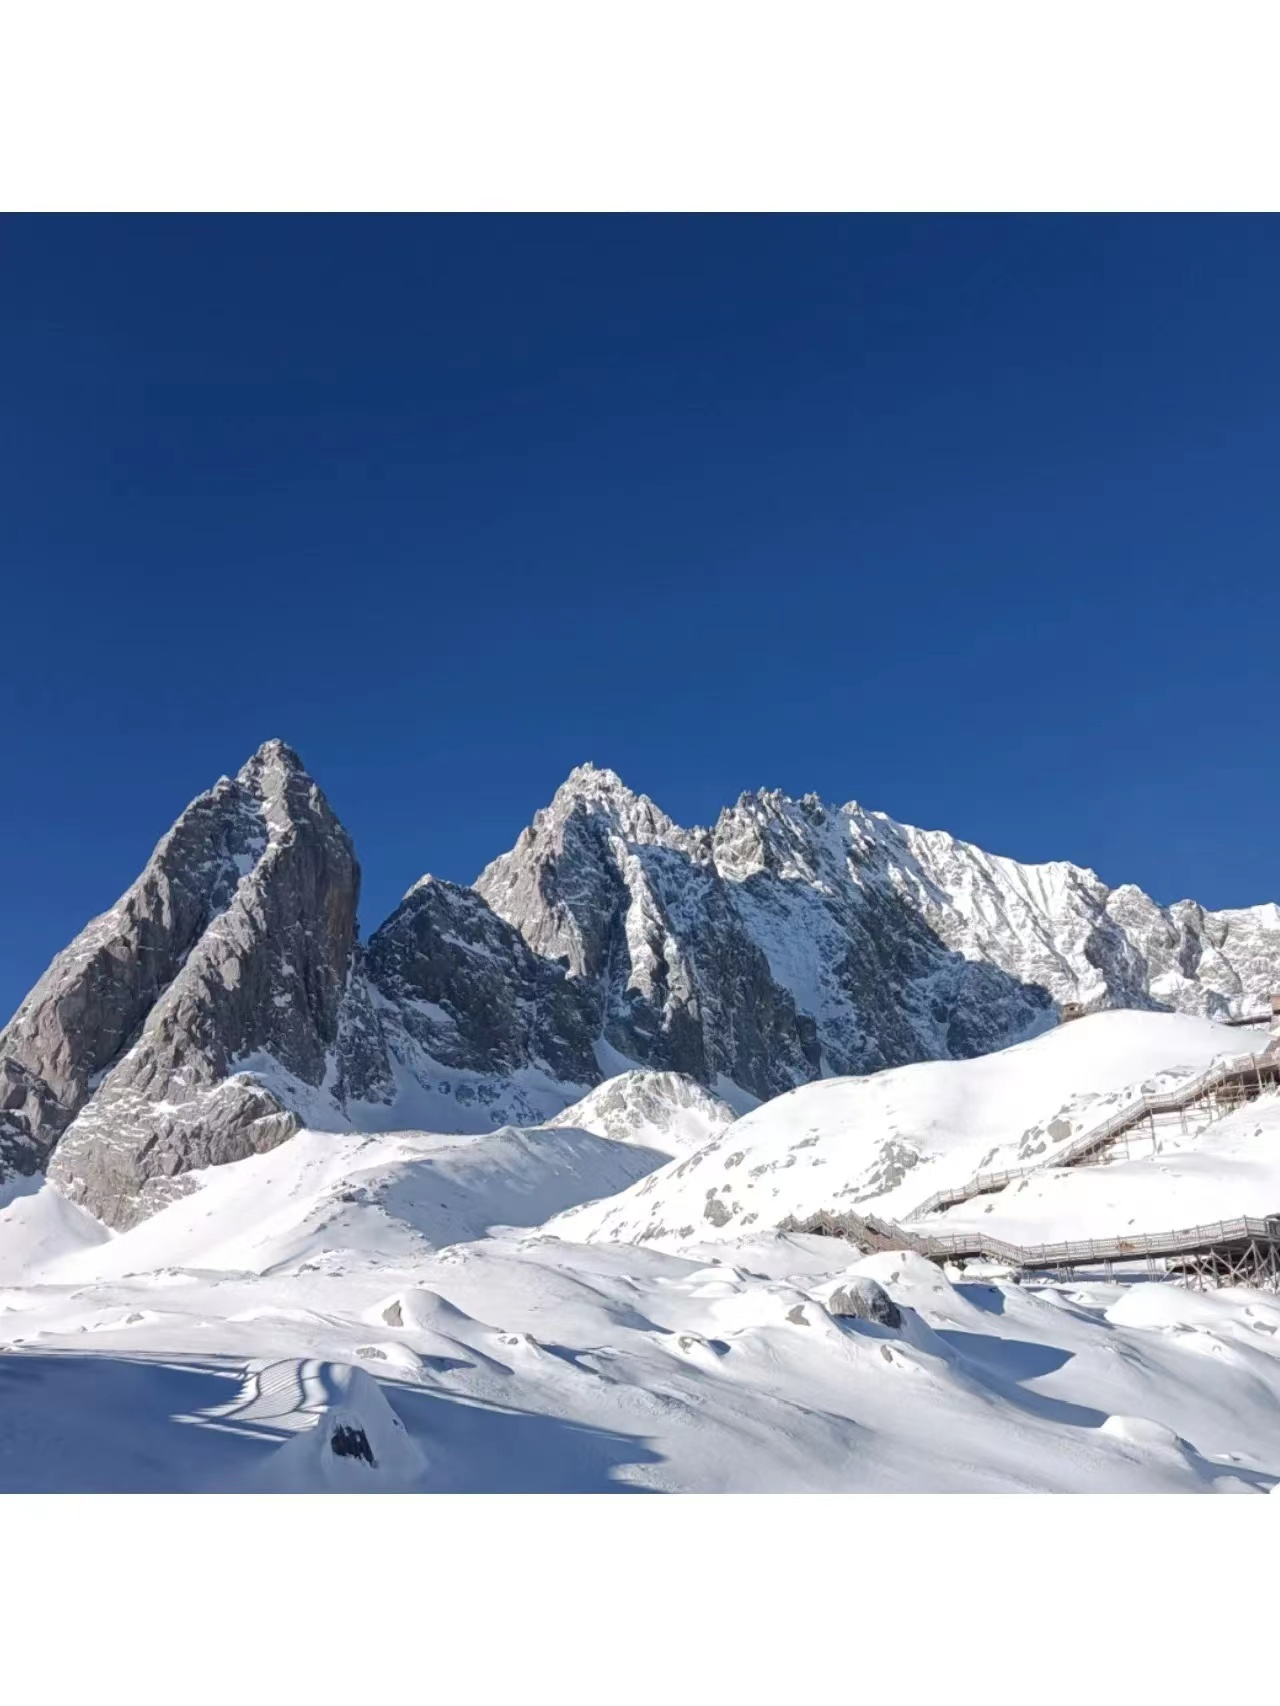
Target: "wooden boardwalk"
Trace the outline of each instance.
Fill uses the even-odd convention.
[[[1175,1276],[1199,1287],[1244,1284],[1280,1289],[1280,1216],[1246,1217],[1161,1232],[1027,1246],[1016,1245],[975,1230],[943,1234],[920,1233],[876,1217],[820,1212],[800,1221],[791,1216],[780,1224],[780,1230],[845,1238],[868,1250],[902,1250],[915,1252],[934,1262],[988,1260],[1025,1272],[1051,1272],[1067,1278],[1081,1269],[1102,1268],[1109,1279],[1117,1268],[1128,1269],[1141,1262],[1149,1276]]]
[[[1280,1210],[1274,1215],[1247,1217],[1158,1232],[1028,1246],[1016,1245],[976,1231],[930,1232],[870,1215],[821,1211],[801,1220],[789,1216],[778,1229],[846,1238],[867,1250],[908,1250],[937,1262],[987,1260],[1027,1273],[1050,1272],[1068,1276],[1082,1269],[1102,1269],[1107,1277],[1142,1263],[1148,1276],[1173,1276],[1198,1287],[1249,1283],[1280,1291]],[[1046,1169],[1101,1164],[1145,1124],[1154,1146],[1157,1118],[1180,1114],[1185,1132],[1188,1112],[1198,1108],[1209,1115],[1207,1124],[1280,1085],[1280,1054],[1242,1055],[1216,1063],[1197,1078],[1160,1095],[1139,1098],[1043,1161],[1019,1168],[981,1174],[956,1187],[936,1192],[903,1218],[915,1222]]]
[[[1047,1168],[1103,1164],[1117,1149],[1145,1125],[1154,1147],[1157,1117],[1176,1113],[1182,1115],[1182,1130],[1187,1130],[1186,1113],[1198,1107],[1209,1114],[1208,1124],[1280,1084],[1280,1056],[1248,1054],[1217,1063],[1195,1079],[1162,1094],[1142,1097],[1120,1110],[1100,1126],[1089,1129],[1046,1160],[1017,1168],[979,1174],[961,1185],[936,1192],[903,1217],[906,1221],[920,1220],[980,1195],[996,1193],[1011,1183]]]

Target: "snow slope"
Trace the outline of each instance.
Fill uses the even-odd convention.
[[[494,1225],[537,1226],[568,1205],[611,1195],[720,1131],[733,1119],[732,1109],[681,1075],[632,1071],[610,1080],[547,1125],[457,1136],[417,1132],[364,1133],[305,1129],[287,1143],[237,1166],[208,1168],[189,1175],[193,1190],[120,1239],[50,1187],[17,1196],[0,1214],[0,1284],[41,1277],[66,1280],[115,1278],[140,1263],[164,1266],[178,1249],[184,1266],[258,1272],[279,1263],[318,1257],[335,1245],[384,1257],[481,1237]]]
[[[21,1276],[69,1282],[120,1278],[138,1267],[166,1267],[178,1259],[185,1268],[261,1273],[282,1263],[324,1259],[332,1249],[366,1253],[372,1258],[413,1258],[429,1249],[482,1236],[494,1225],[535,1226],[571,1202],[618,1191],[665,1160],[662,1153],[578,1130],[510,1127],[483,1136],[461,1137],[407,1132],[375,1136],[304,1131],[278,1149],[242,1163],[193,1173],[196,1190],[115,1239],[48,1187],[11,1205],[0,1217],[0,1280],[11,1284]]]
[[[1178,1014],[1103,1012],[1063,1025],[1012,1048],[969,1060],[914,1064],[859,1078],[830,1079],[801,1087],[749,1113],[700,1150],[654,1173],[615,1199],[570,1210],[554,1228],[566,1238],[660,1244],[675,1249],[694,1240],[728,1239],[823,1209],[869,1208],[890,1218],[906,1215],[937,1190],[961,1184],[978,1173],[1044,1163],[1076,1137],[1143,1093],[1195,1077],[1215,1059],[1265,1047],[1269,1034]]]
[[[1202,1131],[1179,1132],[1174,1121],[1159,1131],[1159,1149],[1102,1166],[1039,1171],[995,1194],[974,1199],[920,1223],[921,1230],[953,1231],[978,1226],[996,1237],[1024,1245],[1137,1231],[1155,1232],[1245,1216],[1264,1218],[1280,1213],[1280,1099],[1270,1093],[1224,1117]]]
[[[724,1248],[722,1262],[510,1233],[434,1251],[405,1245],[374,1254],[333,1221],[299,1252],[290,1227],[242,1231],[262,1271],[187,1265],[177,1204],[110,1243],[112,1279],[54,1278],[0,1293],[0,1490],[567,1491],[1267,1491],[1280,1480],[1280,1306],[1250,1292],[1197,1296],[1161,1288],[1152,1302],[1118,1288],[955,1284],[917,1257],[850,1258],[836,1241],[772,1236]],[[839,1287],[868,1276],[881,1282],[900,1312],[895,1327],[832,1315],[826,1304]],[[154,1241],[172,1216],[169,1244]]]
[[[1244,1290],[1199,1296],[1165,1285],[973,1284],[906,1253],[860,1258],[843,1242],[753,1229],[736,1238],[704,1220],[686,1249],[561,1237],[577,1215],[556,1212],[605,1191],[627,1204],[642,1174],[672,1176],[643,1110],[666,1107],[668,1151],[695,1134],[685,1122],[721,1117],[675,1085],[631,1085],[576,1110],[579,1121],[614,1122],[614,1136],[571,1123],[472,1136],[304,1132],[268,1153],[193,1174],[191,1193],[115,1235],[45,1186],[0,1208],[0,1491],[1035,1491],[1254,1492],[1280,1485],[1280,1300]],[[969,1156],[985,1117],[1021,1121],[1061,1101],[1070,1073],[1089,1070],[1085,1094],[1101,1100],[1132,1073],[1198,1070],[1214,1039],[1167,1017],[1161,1043],[1113,1016],[1058,1032],[1075,1061],[1053,1058],[1053,1037],[1008,1052],[1003,1078],[978,1092],[920,1099],[916,1121],[940,1158]],[[883,1288],[891,1322],[842,1312],[872,1279]],[[694,1157],[715,1152],[770,1114],[768,1107],[722,1128]],[[945,1116],[962,1126],[948,1149]],[[863,1144],[855,1123],[839,1141]]]

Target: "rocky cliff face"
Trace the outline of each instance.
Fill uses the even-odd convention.
[[[600,1074],[592,1047],[597,1033],[589,988],[567,976],[562,967],[532,950],[514,927],[494,913],[474,891],[424,876],[369,941],[367,970],[383,999],[392,1005],[404,1030],[430,1060],[446,1068],[502,1076],[533,1066],[553,1079],[583,1085],[594,1083]]]
[[[125,1226],[172,1195],[174,1180],[193,1168],[241,1158],[286,1139],[301,1122],[280,1084],[327,1092],[335,1102],[389,1092],[390,1080],[379,1028],[361,984],[356,932],[359,873],[349,838],[295,755],[279,741],[262,747],[233,781],[225,779],[185,811],[132,889],[58,958],[0,1040],[0,1057],[44,1090],[27,1100],[23,1159],[37,1166],[56,1142],[49,1175],[68,1195],[114,1226]]]
[[[685,831],[609,773],[587,766],[576,771],[511,850],[484,871],[475,888],[539,952],[559,957],[593,993],[604,1038],[621,1053],[647,1066],[684,1070],[709,1083],[719,1074],[763,1098],[820,1075],[864,1072],[921,1059],[963,1058],[1001,1047],[1052,1022],[1057,1003],[1078,1000],[1089,1008],[1164,1008],[1212,1017],[1259,1009],[1280,977],[1280,911],[1274,905],[1214,914],[1186,901],[1164,909],[1132,885],[1111,889],[1092,872],[1064,863],[1030,866],[993,856],[941,832],[916,830],[854,804],[838,807],[768,791],[745,795],[708,830]]]
[[[685,1073],[709,1085],[726,1079],[759,1097],[768,1097],[818,1074],[820,1055],[813,1018],[798,1011],[792,994],[775,979],[717,867],[707,832],[681,830],[645,798],[632,795],[613,773],[588,766],[576,770],[510,852],[487,867],[475,887],[497,914],[511,922],[536,952],[560,962],[587,994],[597,1034],[625,1057],[648,1067]]]
[[[611,772],[576,770],[511,851],[482,872],[475,888],[538,952],[558,958],[591,993],[600,1033],[619,1054],[649,1067],[685,1072],[708,1084],[729,1082],[763,1100],[823,1074],[861,1072],[914,1059],[967,1055],[1000,1045],[1050,1014],[1048,990],[981,958],[952,951],[916,895],[903,886],[873,838],[849,835],[845,822],[812,799],[794,803],[779,796],[746,796],[710,830],[682,831],[648,801],[633,796]]]
[[[240,880],[264,852],[268,835],[258,800],[241,779],[224,779],[194,802],[159,844],[139,879],[111,910],[92,921],[54,961],[0,1036],[0,1163],[9,1171],[38,1171],[96,1083],[138,1033],[154,1003],[172,981],[200,936],[231,902]]]
[[[590,990],[528,945],[471,890],[423,878],[362,952],[357,937],[359,870],[348,835],[294,752],[275,740],[186,809],[127,894],[60,954],[0,1038],[0,1176],[46,1168],[57,1187],[114,1227],[127,1227],[185,1189],[189,1172],[271,1148],[304,1124],[325,1128],[427,1125],[444,1130],[486,1130],[512,1120],[532,1124],[572,1102],[601,1077],[593,1048],[598,1031]]]

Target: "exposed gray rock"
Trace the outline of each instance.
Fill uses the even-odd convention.
[[[896,1329],[902,1325],[902,1315],[898,1306],[880,1283],[870,1277],[859,1277],[844,1282],[831,1291],[825,1298],[825,1306],[831,1316],[858,1319]]]
[[[853,804],[838,808],[773,792],[745,794],[708,830],[684,830],[609,772],[585,766],[574,772],[513,848],[483,871],[475,886],[537,952],[558,957],[591,992],[605,1040],[642,1066],[682,1070],[709,1084],[720,1074],[763,1098],[822,1075],[866,1072],[917,1060],[963,1058],[1000,1048],[1054,1022],[1057,1005],[1160,1008],[1216,1016],[1259,1010],[1280,980],[1280,911],[1274,904],[1214,915],[1187,901],[1164,909],[1130,884],[1112,890],[1090,871],[1064,863],[1030,866],[991,856],[942,832],[920,831]]]
[[[53,962],[0,1036],[0,1172],[37,1172],[100,1078],[137,1036],[148,1013],[179,971],[195,943],[234,898],[239,883],[266,850],[267,832],[259,800],[242,778],[224,779],[190,805],[159,844],[138,880],[109,911],[94,919]]]
[[[132,1012],[151,998],[140,1028],[58,1142],[49,1173],[60,1189],[114,1227],[128,1225],[173,1195],[173,1180],[195,1168],[236,1160],[277,1145],[298,1128],[309,1090],[336,1102],[343,1093],[390,1093],[390,1078],[377,1022],[359,973],[355,936],[359,873],[349,838],[294,753],[277,740],[262,747],[231,784],[222,783],[191,810],[232,812],[239,836],[236,887],[213,890],[222,901],[160,988],[119,975],[118,1006]]]
[[[711,1085],[720,1075],[763,1098],[817,1075],[820,1060],[812,1021],[798,1014],[792,996],[771,978],[766,958],[745,929],[711,857],[705,833],[681,831],[647,799],[632,795],[612,773],[587,766],[577,769],[509,853],[488,866],[475,887],[497,913],[516,926],[534,952],[560,961],[586,991],[596,1032],[622,1055],[647,1067],[685,1073]]]
[[[0,1039],[0,1174],[46,1167],[56,1186],[113,1226],[126,1227],[189,1188],[191,1171],[270,1149],[306,1123],[323,1127],[409,1123],[427,1107],[450,1128],[487,1129],[511,1120],[534,1125],[600,1080],[590,992],[537,953],[473,891],[424,879],[362,952],[356,940],[359,873],[349,837],[294,752],[270,741],[239,772],[196,800],[160,844],[136,885],[58,957]]]
[[[393,1004],[405,1029],[432,1059],[444,1066],[498,1075],[534,1065],[556,1079],[583,1086],[594,1083],[601,1077],[592,1046],[597,1033],[589,989],[580,982],[569,979],[561,966],[531,950],[516,929],[495,914],[475,891],[425,876],[369,941],[367,970],[381,994]]]

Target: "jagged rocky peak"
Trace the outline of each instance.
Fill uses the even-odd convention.
[[[511,850],[482,872],[475,889],[520,933],[533,952],[557,961],[589,992],[599,1036],[619,1053],[652,1069],[684,1072],[711,1086],[721,1077],[756,1096],[768,1096],[811,1077],[819,1065],[812,1024],[797,1017],[792,998],[771,979],[765,955],[749,937],[713,864],[709,834],[683,830],[643,796],[634,795],[611,773],[588,767],[576,771]]]
[[[232,781],[222,780],[190,806],[158,848],[139,882],[56,961],[16,1020],[26,1068],[48,1084],[65,1050],[77,1057],[78,1071],[56,1077],[60,1119],[44,1135],[45,1148],[56,1142],[49,1174],[64,1192],[113,1226],[127,1225],[173,1194],[173,1181],[192,1169],[242,1157],[280,1142],[301,1124],[290,1090],[375,1095],[389,1087],[388,1067],[360,977],[356,921],[360,876],[350,839],[296,754],[279,740],[260,748]],[[65,1022],[69,1013],[81,1013],[86,993],[97,1023]],[[85,992],[85,937],[98,970]]]
[[[734,806],[723,809],[709,836],[710,852],[721,875],[736,881],[744,881],[757,872],[769,871],[778,876],[814,880],[824,855],[829,858],[833,849],[830,834],[831,821],[837,814],[812,793],[796,801],[778,789],[742,793]],[[844,861],[848,848],[835,848],[839,860]]]
[[[683,833],[645,797],[632,793],[615,773],[589,764],[575,768],[545,809],[538,811],[511,851],[495,860],[481,874],[474,887],[496,912],[516,927],[534,952],[561,962],[573,975],[590,979],[599,976],[612,949],[614,919],[627,891],[618,874],[630,846],[660,845],[673,839],[679,845]]]
[[[262,785],[269,771],[276,783],[288,750],[269,742],[234,780],[224,777],[187,807],[157,846],[139,878],[109,910],[91,921],[53,962],[0,1036],[0,1170],[33,1171],[43,1166],[52,1147],[88,1097],[90,1090],[136,1035],[152,1006],[179,970],[196,941],[230,903],[240,882],[264,854],[271,832]]]
[[[476,886],[536,952],[556,958],[597,992],[604,1039],[646,1067],[686,1070],[710,1084],[718,1073],[761,1096],[824,1072],[863,1072],[918,1059],[960,1057],[1000,1047],[1052,1021],[1054,1004],[1076,1000],[1090,1007],[1163,1007],[1209,1015],[1253,1010],[1280,978],[1280,916],[1272,906],[1210,915],[1187,901],[1165,909],[1131,884],[1112,890],[1092,871],[1061,861],[1034,865],[988,854],[944,831],[917,829],[851,802],[840,807],[770,789],[744,794],[707,830],[684,830],[610,772],[577,769],[512,850],[485,870]]]
[[[0,1036],[0,1173],[40,1170],[106,1221],[123,1226],[168,1200],[190,1170],[271,1147],[305,1121],[478,1130],[548,1118],[602,1078],[601,1060],[694,1080],[735,1100],[771,1097],[824,1074],[859,1074],[915,1060],[959,1058],[1002,1047],[1053,1021],[1055,1003],[1166,1008],[1208,1015],[1257,1011],[1280,981],[1280,910],[1273,905],[1211,914],[1190,901],[1164,908],[1131,884],[1111,889],[1092,872],[1066,863],[1024,864],[863,809],[769,790],[743,795],[708,829],[685,830],[611,771],[581,765],[472,889],[423,878],[361,952],[356,936],[359,870],[349,837],[293,750],[273,740],[183,811],[131,888],[61,953]]]
[[[674,822],[649,796],[632,791],[615,772],[589,764],[575,768],[554,795],[548,807],[535,815],[530,829],[553,832],[570,820],[589,824],[593,833],[603,840],[643,846],[668,846],[695,858],[707,858],[709,851],[708,831],[699,828],[687,829]]]
[[[236,782],[259,801],[259,811],[269,831],[282,836],[300,822],[308,819],[323,823],[327,829],[349,841],[319,786],[306,771],[298,754],[281,739],[273,738],[263,743],[238,772]]]
[[[574,768],[555,794],[549,806],[535,816],[534,827],[542,819],[552,821],[578,809],[604,817],[630,838],[645,841],[656,841],[672,835],[682,839],[685,834],[648,796],[632,791],[613,770],[587,763]]]
[[[425,875],[369,941],[367,969],[382,998],[392,1003],[406,1032],[432,1060],[447,1067],[485,1073],[512,1073],[531,1065],[568,1084],[592,1083],[599,1075],[592,1046],[596,1033],[593,1005],[585,988],[567,978],[563,967],[534,953],[512,926],[493,912],[477,892]]]

